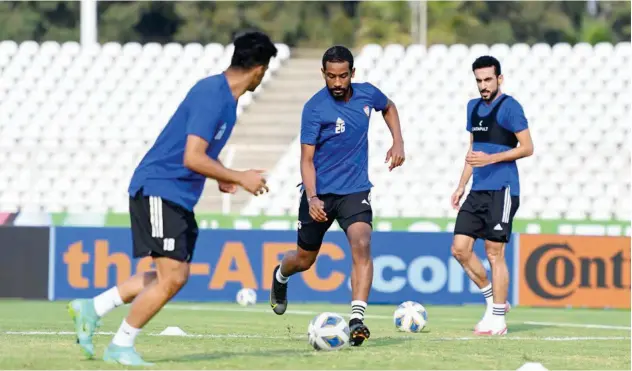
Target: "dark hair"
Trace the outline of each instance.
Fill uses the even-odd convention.
[[[354,62],[354,58],[350,50],[343,46],[333,46],[327,50],[324,54],[322,59],[322,63],[323,69],[326,69],[326,63],[329,62],[337,63],[348,62],[349,64],[349,70],[353,69]]]
[[[492,56],[482,56],[478,58],[477,58],[472,65],[472,71],[475,71],[477,69],[489,67],[494,67],[495,69],[495,75],[498,76],[501,74],[501,67],[500,63],[497,59]]]
[[[267,65],[272,57],[276,57],[277,53],[277,48],[267,35],[261,32],[255,31],[245,32],[237,35],[233,42],[234,48],[234,52],[231,61],[231,67],[237,68],[248,69],[262,65]]]

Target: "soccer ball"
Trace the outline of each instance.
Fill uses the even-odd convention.
[[[256,292],[252,289],[248,288],[243,288],[237,293],[236,298],[237,303],[243,306],[247,306],[256,304],[257,298]]]
[[[325,312],[313,318],[309,324],[308,329],[308,339],[309,343],[314,349],[319,350],[331,351],[341,349],[347,346],[349,342],[350,331],[348,325],[342,316],[335,313]]]
[[[412,301],[406,301],[399,305],[395,311],[393,317],[395,326],[401,331],[415,333],[420,332],[425,326],[428,319],[426,309],[420,303]]]

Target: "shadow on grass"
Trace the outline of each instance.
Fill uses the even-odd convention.
[[[253,356],[278,357],[283,357],[288,355],[299,356],[314,352],[314,350],[308,348],[300,350],[298,349],[271,349],[269,350],[265,349],[249,351],[239,351],[231,352],[221,351],[210,353],[196,354],[192,354],[176,357],[151,360],[150,362],[160,363],[165,362],[194,362],[230,358],[234,357]]]

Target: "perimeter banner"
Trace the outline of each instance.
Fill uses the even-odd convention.
[[[611,308],[630,308],[630,237],[605,237],[542,235],[520,235],[519,267],[519,304],[529,306]]]
[[[399,303],[407,299],[429,304],[484,303],[480,290],[471,283],[458,263],[451,255],[452,233],[374,232],[372,239],[372,251],[374,259],[373,289],[370,296],[370,303]],[[244,287],[256,289],[259,303],[268,300],[273,270],[285,252],[296,248],[296,231],[201,230],[193,260],[190,280],[174,299],[192,301],[234,301],[237,291]],[[126,279],[135,272],[151,269],[150,258],[132,259],[131,231],[126,228],[83,228],[59,227],[55,230],[54,298],[63,299],[93,296]],[[313,268],[290,278],[289,299],[295,302],[324,302],[349,303],[351,299],[350,281],[351,256],[345,234],[333,231],[327,234],[318,259]],[[513,278],[513,244],[509,244],[506,255]],[[484,259],[482,243],[476,243],[475,250]],[[511,288],[509,298],[513,297]],[[484,265],[489,266],[485,258]]]

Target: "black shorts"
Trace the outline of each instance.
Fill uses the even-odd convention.
[[[497,242],[509,242],[511,236],[513,219],[516,212],[519,206],[519,196],[510,196],[509,187],[502,190],[492,191],[471,191],[460,208],[456,221],[454,229],[454,234],[460,234],[469,236],[475,239],[482,239]]]
[[[157,257],[168,257],[179,261],[190,262],[192,258],[198,234],[198,227],[193,213],[179,205],[155,196],[143,196],[141,189],[134,197],[130,197],[129,203],[133,244],[133,258],[140,258],[148,256]]]
[[[309,206],[305,192],[302,193],[298,216],[299,220],[298,227],[298,237],[297,242],[298,246],[305,250],[312,251],[316,251],[320,249],[325,234],[335,220],[339,223],[340,227],[346,232],[348,227],[355,222],[364,222],[372,226],[372,209],[370,203],[370,190],[345,195],[326,194],[317,196],[324,202],[325,213],[327,214],[327,222],[315,222],[309,214]]]

